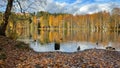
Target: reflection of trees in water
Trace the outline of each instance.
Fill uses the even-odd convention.
[[[120,31],[118,31],[118,33],[114,32],[106,31],[93,32],[86,30],[68,30],[62,31],[64,30],[59,30],[53,31],[55,30],[48,30],[50,31],[44,30],[44,31],[39,29],[35,30],[28,29],[32,32],[27,31],[27,29],[22,29],[21,32],[22,32],[21,37],[22,35],[24,39],[25,35],[25,34],[29,35],[26,37],[31,37],[32,35],[32,38],[36,39],[40,39],[38,40],[42,43],[48,43],[56,41],[56,42],[60,42],[75,41],[86,41],[96,43],[96,41],[97,41],[102,44],[104,42],[108,43],[109,41],[113,42],[114,41],[119,42],[120,37],[119,33],[120,34]],[[29,32],[29,33],[25,33],[27,32],[25,31]]]
[[[109,31],[107,32],[99,31],[101,32],[93,32],[87,31],[89,32],[85,31],[80,31],[74,30],[74,33],[73,34],[71,33],[67,30],[65,31],[67,31],[65,36],[64,33],[61,31],[48,31],[50,32],[46,31],[41,31],[44,32],[39,35],[39,36],[43,37],[39,40],[46,41],[45,39],[48,38],[46,39],[50,41],[48,42],[55,42],[53,41],[60,42],[75,41],[86,41],[96,43],[97,42],[101,43],[104,42],[108,43],[109,41],[113,42],[111,41],[118,41],[116,40],[120,38],[119,36],[118,38],[118,35],[115,31],[114,33]]]
[[[40,30],[38,28],[38,35],[40,35]]]
[[[118,35],[120,35],[120,31],[118,31]]]

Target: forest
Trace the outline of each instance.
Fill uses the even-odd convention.
[[[7,26],[7,28],[6,33],[8,37],[12,37],[15,38],[17,34],[18,35],[21,35],[23,33],[23,29],[27,29],[26,32],[31,31],[31,32],[37,29],[44,30],[69,30],[67,31],[72,30],[82,30],[95,32],[112,31],[119,32],[120,28],[120,17],[119,12],[120,14],[120,8],[114,8],[111,13],[104,11],[105,12],[100,12],[92,14],[82,15],[76,15],[61,13],[50,13],[41,11],[36,13],[35,12],[33,13],[18,13],[12,12],[11,16],[10,14],[9,22]],[[0,23],[2,23],[3,19],[3,14],[4,13],[0,12]]]
[[[63,14],[52,14],[45,12],[38,12],[36,16],[37,16],[37,21],[34,21],[35,19],[34,17],[33,21],[34,22],[40,23],[39,24],[42,29],[43,28],[63,28],[67,29],[71,28],[74,29],[78,29],[93,30],[99,30],[97,31],[104,30],[119,30],[120,26],[120,14],[119,16],[120,9],[118,8],[114,8],[111,13],[106,12],[104,11],[105,12],[100,12],[92,14],[83,15],[79,15]]]

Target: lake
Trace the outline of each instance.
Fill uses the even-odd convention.
[[[97,31],[81,30],[75,29],[71,30],[67,30],[63,29],[59,30],[45,29],[32,29],[34,30],[23,29],[19,36],[17,40],[22,41],[26,43],[29,43],[30,45],[30,49],[31,47],[34,51],[39,52],[50,52],[54,51],[71,52],[75,52],[80,50],[81,51],[87,49],[94,49],[92,48],[101,49],[106,49],[106,47],[110,46],[115,48],[115,49],[119,51],[120,49],[120,32],[118,31]]]

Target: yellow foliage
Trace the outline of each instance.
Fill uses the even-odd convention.
[[[40,40],[42,42],[44,42],[44,38],[45,32],[43,31],[41,31]]]
[[[53,16],[50,16],[49,19],[49,26],[52,26],[53,22]]]
[[[33,23],[36,24],[37,24],[37,20],[36,16],[33,16]]]
[[[13,28],[13,23],[11,22],[9,22],[9,29],[12,30]]]
[[[19,36],[22,32],[22,25],[19,23],[17,23],[16,26],[16,32]]]
[[[43,16],[41,17],[40,18],[41,27],[44,27],[45,26],[43,18]]]
[[[59,15],[58,18],[59,21],[62,20],[62,15]]]
[[[43,16],[41,17],[40,18],[40,22],[44,21],[43,20]]]
[[[49,32],[49,38],[50,42],[53,42],[54,41],[53,36],[53,32]]]
[[[58,25],[59,27],[58,18],[58,17],[54,17],[53,26],[57,27]]]
[[[37,34],[35,32],[33,35],[33,39],[36,40],[37,40]]]

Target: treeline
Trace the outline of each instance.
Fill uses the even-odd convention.
[[[36,23],[38,26],[38,28],[45,29],[59,29],[57,28],[62,29],[62,28],[67,29],[77,29],[92,30],[119,30],[120,28],[120,8],[114,8],[111,13],[107,12],[103,11],[105,12],[100,12],[92,14],[82,15],[75,15],[75,16],[71,14],[59,13],[51,13],[40,11],[42,12],[32,13],[18,13],[12,12],[11,17],[10,15],[9,23],[10,23],[14,26],[18,26],[18,25],[22,27],[22,26],[26,26],[25,22],[26,23],[28,23],[27,25],[32,23]],[[1,12],[0,12],[0,25],[2,22],[3,13]]]
[[[119,16],[120,12],[120,9],[118,8],[114,8],[111,13],[107,12],[103,11],[105,12],[100,12],[92,14],[82,15],[76,15],[76,16],[69,14],[53,14],[45,12],[38,12],[36,16],[37,18],[37,22],[40,24],[37,24],[41,27],[39,28],[61,28],[70,29],[74,28],[72,29],[78,29],[76,28],[80,29],[84,29],[89,30],[87,29],[92,30],[113,30],[114,28],[114,30],[118,29],[116,30],[120,29],[120,14]]]

